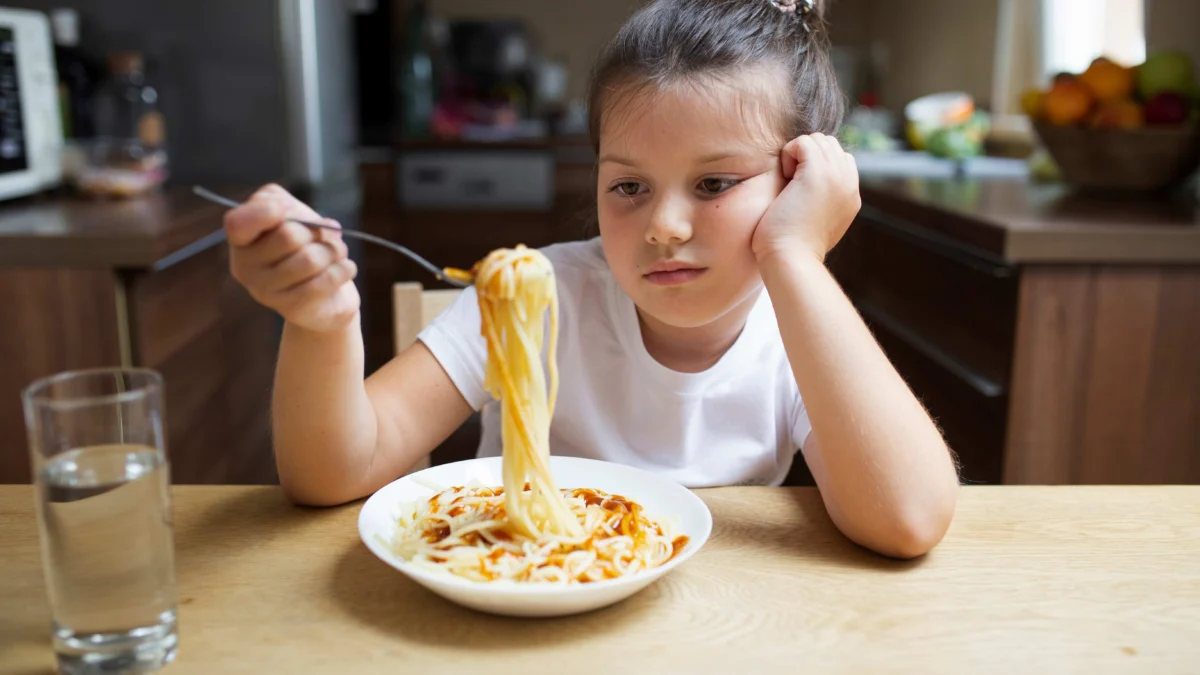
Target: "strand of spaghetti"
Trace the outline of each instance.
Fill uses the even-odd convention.
[[[549,418],[553,418],[558,393],[559,383],[557,364],[557,349],[559,329],[558,320],[558,311],[557,292],[551,295],[549,310],[550,314],[549,327],[548,364],[547,364],[550,386],[547,411]]]

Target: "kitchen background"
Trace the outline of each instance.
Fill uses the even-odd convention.
[[[121,364],[154,366],[166,375],[172,471],[176,482],[272,482],[268,391],[280,324],[228,279],[217,210],[187,193],[198,182],[242,198],[264,181],[281,181],[344,226],[392,238],[448,265],[466,266],[494,247],[581,238],[593,193],[593,156],[582,125],[587,72],[598,49],[640,2],[564,0],[188,0],[9,1],[4,5],[53,15],[67,139],[62,183],[0,204],[0,325],[16,327],[0,334],[0,434],[23,439],[18,391],[37,377],[68,368]],[[864,180],[864,214],[829,263],[898,367],[942,425],[971,482],[1200,482],[1200,281],[1200,217],[1196,210],[1197,90],[1191,64],[1200,63],[1200,2],[1180,0],[834,0],[828,10],[841,84],[854,105],[842,139],[858,153]],[[436,287],[419,269],[385,252],[357,248],[369,370],[378,367],[398,349],[392,284],[408,280]],[[131,90],[139,101],[134,126],[111,133],[94,113]],[[24,447],[0,448],[0,483],[29,480]],[[441,462],[472,453],[479,427],[474,419],[434,454]],[[113,133],[134,137],[138,161],[95,147]],[[1052,79],[1057,72],[1084,73],[1099,55],[1141,70],[1099,67],[1064,84]],[[1091,94],[1097,82],[1123,90],[1106,102]],[[790,481],[810,482],[801,462]]]

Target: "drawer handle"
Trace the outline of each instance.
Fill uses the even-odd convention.
[[[1007,278],[1013,275],[1015,267],[1000,258],[957,241],[951,238],[905,222],[889,215],[876,208],[864,205],[860,210],[866,224],[884,228],[918,246],[952,261],[995,278]]]
[[[871,322],[880,326],[913,349],[949,372],[986,398],[998,398],[1006,395],[1006,386],[957,359],[930,341],[921,336],[898,319],[873,304],[862,300],[855,303],[861,314]]]

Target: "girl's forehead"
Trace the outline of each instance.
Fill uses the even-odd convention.
[[[714,78],[699,79],[660,86],[649,85],[632,90],[617,90],[609,97],[612,102],[602,117],[600,136],[601,155],[615,153],[623,156],[646,155],[661,155],[665,149],[676,151],[686,148],[701,156],[717,148],[724,152],[736,150],[747,153],[777,153],[786,140],[781,133],[786,112],[777,88],[780,82],[768,73],[747,73],[736,81]]]

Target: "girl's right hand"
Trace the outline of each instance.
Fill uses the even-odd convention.
[[[230,247],[230,267],[232,276],[245,287],[256,301],[276,311],[290,324],[316,332],[331,332],[347,326],[357,315],[360,305],[359,295],[353,281],[358,268],[348,257],[347,247],[339,233],[307,227],[287,220],[296,218],[338,225],[335,221],[324,219],[281,187],[270,184],[260,189],[244,204],[228,212],[223,219]]]

